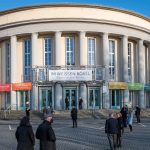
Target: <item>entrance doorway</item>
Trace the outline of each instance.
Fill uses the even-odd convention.
[[[122,103],[122,97],[123,91],[119,90],[113,90],[110,92],[111,106],[113,109],[120,109],[121,108],[123,104]]]
[[[52,106],[53,107],[52,92],[52,88],[47,87],[49,88],[45,87],[44,88],[40,88],[40,110],[44,110],[43,109],[45,106],[46,108]]]
[[[98,88],[90,88],[88,94],[88,107],[91,109],[99,109],[101,105],[101,100],[100,102],[101,98],[100,93],[100,89]]]
[[[30,105],[30,91],[17,91],[17,98],[18,110],[25,110],[27,106],[28,108]]]
[[[75,89],[65,89],[65,109],[68,110],[66,109],[71,110],[74,105],[78,110],[78,105],[77,94],[77,90]]]

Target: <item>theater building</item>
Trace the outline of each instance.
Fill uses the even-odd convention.
[[[118,109],[126,104],[132,106],[139,105],[143,108],[150,107],[150,23],[150,19],[136,13],[119,9],[100,6],[73,4],[59,4],[55,5],[43,5],[17,8],[0,12],[0,108],[7,108],[11,106],[11,109],[24,110],[28,102],[32,110],[42,110],[43,108],[51,105],[57,110],[62,110],[66,109],[66,97],[69,102],[69,110],[74,104],[78,109],[79,99],[81,96],[83,100],[83,109],[103,109],[107,108]]]

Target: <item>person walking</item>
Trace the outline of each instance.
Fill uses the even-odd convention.
[[[131,133],[133,129],[133,127],[132,129],[133,119],[133,109],[131,108],[129,108],[128,117],[128,123],[130,131]]]
[[[53,129],[51,125],[51,124],[53,121],[53,119],[52,114],[46,114],[45,116],[45,120],[39,125],[36,131],[36,138],[40,140],[40,150],[56,150],[56,137]]]
[[[76,127],[77,129],[77,110],[73,105],[73,107],[71,111],[71,115],[73,123],[73,128]]]
[[[120,112],[122,114],[122,118],[125,129],[127,126],[127,122],[128,110],[128,106],[126,105],[124,106],[123,106]]]
[[[140,123],[140,114],[141,110],[139,106],[137,105],[136,107],[135,114],[137,121],[137,123]]]
[[[120,112],[118,113],[117,113],[118,127],[117,141],[117,147],[122,147],[122,137],[124,130],[124,125],[122,120],[122,116]]]
[[[111,113],[109,116],[109,119],[106,120],[105,127],[105,133],[107,134],[108,142],[109,140],[110,149],[112,150],[116,150],[117,145],[117,141],[118,127],[118,122],[116,118],[116,114],[115,113]]]
[[[22,118],[20,122],[20,124],[17,128],[15,135],[17,140],[17,150],[34,150],[35,140],[35,139],[32,127],[29,121],[29,117],[26,116]]]

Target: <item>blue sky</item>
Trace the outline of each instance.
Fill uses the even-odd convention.
[[[34,5],[44,4],[63,3],[77,3],[88,4],[92,4],[106,6],[114,7],[116,8],[123,9],[138,13],[139,14],[143,15],[150,18],[150,0],[65,0],[67,1],[63,0],[0,0],[0,11],[6,10],[18,7]]]

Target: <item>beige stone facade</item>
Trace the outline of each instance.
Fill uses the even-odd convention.
[[[150,94],[150,19],[132,12],[113,8],[89,5],[65,4],[57,5],[44,5],[18,8],[6,11],[0,12],[0,92],[0,107],[8,108],[11,104],[12,109],[24,109],[28,105],[25,103],[29,101],[31,109],[42,109],[51,105],[56,109],[67,109],[65,100],[68,96],[69,104],[69,110],[74,105],[72,101],[75,100],[75,106],[79,109],[79,98],[82,97],[83,101],[83,109],[119,108],[126,104],[133,107],[137,104],[144,108],[150,106],[150,102],[149,98]],[[49,79],[49,70],[75,70],[74,75],[77,70],[92,70],[92,80],[87,81],[86,79],[72,81],[68,78],[63,81],[59,80],[55,81]],[[4,90],[5,84],[22,83],[22,86],[26,86],[26,82],[32,82],[32,91],[25,87],[15,90],[11,87],[10,91]],[[96,69],[104,70],[103,78],[97,79],[96,75],[97,73]]]

